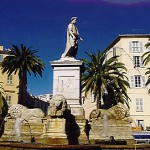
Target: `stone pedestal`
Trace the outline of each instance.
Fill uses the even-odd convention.
[[[80,130],[80,134],[78,138],[79,144],[89,144],[89,140],[87,128],[87,120],[86,120],[83,118],[78,117],[76,118],[76,122],[78,125]]]
[[[67,102],[71,109],[71,113],[76,116],[78,115],[82,115],[84,114],[82,106],[80,105],[81,101],[81,88],[80,90],[81,84],[81,68],[83,64],[83,62],[79,60],[77,60],[73,58],[61,58],[61,59],[56,61],[50,62],[50,63],[53,68],[53,95],[57,94],[61,94],[66,98]]]
[[[18,127],[20,134],[19,132],[19,136],[17,135],[15,127],[15,119],[11,118],[7,118],[7,119],[4,126],[4,132],[1,138],[1,140],[6,141],[17,141],[30,142],[34,139],[32,139],[33,137],[36,142],[37,142],[37,140],[41,137],[41,133],[43,133],[43,126],[42,119],[39,119],[35,121],[35,120],[23,121]]]
[[[122,125],[124,124],[117,125],[113,124],[114,125],[108,125],[106,128],[105,126],[101,124],[96,124],[98,125],[91,124],[91,128],[89,137],[91,141],[92,140],[101,140],[99,141],[107,140],[109,141],[110,140],[110,136],[112,136],[116,139],[114,140],[133,140],[132,131],[131,125],[130,124],[126,124]]]
[[[82,117],[74,117],[73,115],[69,114],[68,114],[67,118],[48,118],[44,120],[43,119],[44,127],[44,132],[41,136],[39,140],[39,141],[43,143],[56,144],[61,145],[61,144],[65,145],[69,144],[73,145],[76,144],[88,144],[88,139],[86,133],[86,128],[85,130],[86,124],[86,120]]]
[[[123,140],[121,141],[133,141],[132,131],[131,122],[132,124],[132,119],[129,114],[129,111],[123,104],[119,103],[118,104],[108,109],[96,109],[91,112],[90,117],[90,128],[89,137],[90,141],[95,141],[93,142],[100,141],[110,141],[110,137],[115,137],[113,138],[117,141]]]
[[[44,121],[44,133],[42,135],[43,138],[48,136],[49,137],[56,138],[60,137],[58,138],[67,138],[65,131],[66,121],[66,119],[62,118],[50,118]]]
[[[45,143],[53,144],[62,145],[60,144],[67,145],[68,143],[68,141],[65,129],[66,127],[66,119],[62,118],[49,118],[44,120],[43,119],[44,127],[44,131],[39,140],[40,142]]]
[[[14,141],[27,143],[34,142],[39,143],[50,144],[55,145],[53,144],[59,145],[78,144],[88,144],[88,139],[85,132],[86,120],[83,118],[78,118],[80,117],[75,118],[74,116],[70,114],[70,116],[68,113],[68,117],[67,119],[63,118],[52,118],[48,117],[36,120],[28,120],[28,122],[24,121],[20,124],[20,132],[19,137],[17,136],[15,128],[15,119],[11,118],[7,118],[7,119],[6,123],[5,121],[4,132],[1,138],[0,137],[0,141]]]

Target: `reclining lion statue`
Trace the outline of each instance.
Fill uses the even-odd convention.
[[[119,122],[126,123],[131,123],[132,121],[132,120],[129,114],[129,110],[121,103],[118,103],[118,104],[108,109],[96,109],[92,110],[92,113],[91,111],[89,119],[92,123],[92,121],[95,122],[93,121],[98,121],[102,123],[104,118],[105,120],[106,118],[104,117],[107,117],[108,122],[115,123],[121,123]]]
[[[41,109],[37,108],[29,109],[26,107],[20,104],[15,104],[11,106],[8,111],[8,114],[12,117],[16,119],[19,118],[22,120],[26,120],[38,118],[43,118],[45,115],[43,111]]]

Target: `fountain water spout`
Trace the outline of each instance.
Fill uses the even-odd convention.
[[[107,136],[108,124],[108,118],[106,114],[104,114],[103,119],[103,124],[104,132],[104,136]]]
[[[20,125],[23,120],[20,118],[16,118],[15,123],[15,134],[16,132],[17,141],[20,142]]]

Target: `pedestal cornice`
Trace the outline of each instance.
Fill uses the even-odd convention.
[[[63,59],[52,61],[50,61],[50,63],[52,67],[63,66],[82,66],[83,65],[83,61],[81,60],[77,60],[73,58],[63,58]]]

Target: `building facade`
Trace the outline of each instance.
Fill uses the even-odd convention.
[[[146,48],[145,45],[149,41],[150,37],[150,33],[149,35],[141,34],[137,34],[131,35],[133,34],[125,35],[120,35],[104,50],[108,50],[108,59],[113,56],[118,55],[120,56],[118,60],[120,62],[124,63],[128,71],[127,72],[127,76],[129,80],[130,85],[130,89],[127,90],[127,93],[131,100],[132,101],[129,101],[130,110],[130,114],[133,120],[132,126],[135,127],[141,127],[145,130],[149,128],[150,128],[150,108],[149,110],[150,104],[150,94],[148,94],[148,90],[150,86],[146,86],[145,84],[148,78],[148,75],[145,75],[147,69],[150,65],[144,66],[142,56],[145,52],[150,51],[150,48]],[[96,108],[96,105],[93,99],[91,94],[85,101],[83,105],[85,109],[85,111],[88,110],[85,114],[87,119],[89,115],[92,110]]]
[[[145,84],[148,78],[148,75],[145,75],[147,69],[150,64],[146,66],[143,65],[143,60],[142,55],[150,49],[145,47],[145,44],[149,41],[150,35],[139,34],[133,35],[129,34],[131,35],[120,35],[106,48],[109,52],[108,57],[113,57],[111,56],[119,55],[119,61],[125,64],[126,67],[128,71],[127,72],[127,76],[129,80],[130,85],[130,89],[127,90],[127,93],[131,100],[129,103],[130,109],[130,114],[133,120],[133,127],[141,127],[145,129],[147,129],[150,125],[150,121],[149,123],[150,117],[150,108],[149,110],[150,102],[150,94],[148,94],[148,90],[150,87],[146,86]]]
[[[18,74],[13,74],[9,76],[5,73],[6,74],[2,74],[2,71],[0,67],[0,82],[4,89],[5,95],[6,100],[8,107],[12,105],[13,104],[19,103],[18,102],[18,89],[19,81]],[[3,46],[0,45],[0,63],[2,62],[4,58],[8,55],[8,51],[6,50],[4,50]]]

